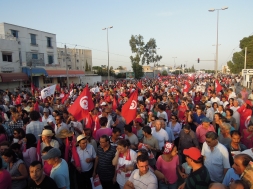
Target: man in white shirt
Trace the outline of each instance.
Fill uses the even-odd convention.
[[[228,95],[229,93],[228,101],[230,98],[234,98],[232,99],[236,98],[236,96],[235,91],[234,93],[232,88],[229,88],[228,91]]]
[[[235,118],[237,127],[234,129],[238,130],[240,125],[240,115],[237,110],[240,108],[238,100],[235,98],[233,104],[233,105],[230,109],[234,110],[233,111],[233,117]]]
[[[253,158],[253,148],[245,150],[242,152],[240,153],[246,154]]]
[[[223,95],[222,100],[220,103],[220,105],[223,105],[224,110],[229,103],[226,99],[225,95],[224,97]]]
[[[210,131],[206,133],[206,142],[203,143],[202,151],[201,153],[204,157],[204,164],[208,170],[210,175],[211,180],[214,182],[219,182],[221,183],[227,171],[230,167],[229,159],[229,155],[227,150],[225,146],[218,142],[218,136],[215,132],[211,131]]]
[[[217,97],[215,92],[212,93],[212,98],[210,100],[213,105],[214,102],[218,102],[216,103],[220,104],[220,99]]]
[[[149,160],[148,156],[144,155],[139,155],[137,158],[137,165],[138,169],[134,170],[131,175],[127,182],[125,183],[124,188],[125,189],[130,189],[134,188],[139,189],[137,188],[146,189],[158,189],[158,185],[156,176],[149,170],[149,165],[148,160]]]
[[[169,141],[168,133],[162,128],[162,124],[160,120],[156,120],[155,125],[156,126],[152,128],[152,133],[151,133],[153,137],[157,139],[159,144],[159,149],[162,150],[162,147],[163,149],[165,143],[168,141]]]
[[[214,115],[214,109],[210,106],[212,106],[211,103],[212,102],[208,102],[204,105],[206,105],[206,116],[209,120],[213,121]]]
[[[44,108],[43,110],[43,114],[44,114],[42,118],[42,122],[46,125],[48,122],[53,121],[54,125],[56,123],[54,117],[51,115],[49,115],[49,109],[48,108]]]
[[[168,116],[165,110],[165,106],[163,104],[159,104],[158,107],[157,117],[160,117],[160,114],[164,114],[165,115],[166,123],[168,123]]]
[[[55,120],[56,120],[55,129],[54,128],[55,132],[56,135],[60,133],[61,130],[65,129],[69,130],[68,126],[63,122],[62,121],[62,116],[58,115]]]

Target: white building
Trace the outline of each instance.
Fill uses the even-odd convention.
[[[32,82],[35,86],[40,88],[44,86],[60,83],[62,86],[67,84],[67,78],[69,78],[69,82],[80,83],[80,77],[84,77],[84,72],[86,60],[91,67],[92,65],[91,50],[84,50],[75,49],[74,56],[70,55],[68,62],[68,69],[66,69],[66,64],[58,60],[58,51],[56,43],[56,34],[54,34],[24,27],[6,23],[0,23],[0,66],[1,70],[0,75],[0,83],[1,89],[9,88],[10,89],[23,85],[30,88]]]
[[[0,34],[3,42],[0,46],[0,52],[1,56],[0,60],[1,74],[1,86],[8,88],[13,88],[18,86],[25,85],[30,86],[30,82],[31,77],[36,87],[44,84],[43,79],[47,74],[44,68],[45,66],[49,66],[57,64],[57,58],[56,35],[51,33],[41,31],[24,27],[6,23],[0,23]],[[24,78],[22,72],[26,74],[28,77]],[[5,74],[6,71],[9,74]]]

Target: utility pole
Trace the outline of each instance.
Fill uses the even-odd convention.
[[[244,69],[246,69],[246,64],[247,52],[247,47],[245,47],[245,56],[244,65]]]
[[[68,67],[67,60],[68,62],[67,49],[65,44],[65,54],[66,68],[67,82],[67,87],[69,90],[69,78],[68,71]]]

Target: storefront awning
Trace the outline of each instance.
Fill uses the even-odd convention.
[[[48,75],[48,77],[67,77],[67,71],[65,70],[46,70]],[[84,76],[84,71],[78,70],[68,70],[68,77],[77,77]]]
[[[24,67],[23,69],[22,67],[22,72],[26,74],[30,77],[32,72],[32,76],[47,76],[47,73],[45,69],[43,68],[37,68],[31,67],[33,68],[28,67]]]
[[[22,81],[26,81],[28,80],[28,76],[24,73],[20,73],[21,72],[17,73],[0,73],[0,82],[13,82]]]

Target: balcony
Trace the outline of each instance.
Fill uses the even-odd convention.
[[[31,52],[27,52],[26,54],[26,58],[27,66],[31,67],[32,65],[32,67],[39,66],[45,66],[44,55],[44,53],[37,53]]]

